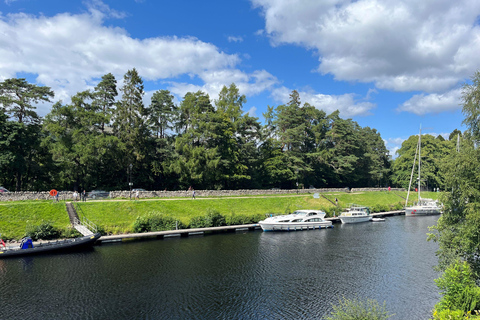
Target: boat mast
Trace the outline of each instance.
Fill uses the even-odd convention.
[[[414,161],[412,165],[412,169],[411,174],[409,185],[407,195],[405,207],[408,206],[409,193],[410,191],[413,178],[413,175],[415,167],[416,160],[418,152],[419,144],[418,142],[417,144],[416,151]]]
[[[418,200],[419,202],[421,198],[420,195],[421,179],[420,181],[421,173],[421,127],[420,125],[419,142],[418,148],[419,150],[419,162],[418,179]]]

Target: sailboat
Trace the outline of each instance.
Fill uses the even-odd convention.
[[[410,180],[409,187],[406,200],[405,215],[408,216],[413,216],[436,215],[441,214],[442,207],[437,200],[434,200],[426,198],[421,198],[421,142],[421,127],[420,129],[419,138],[418,142]],[[408,207],[408,200],[414,172],[415,168],[415,164],[417,155],[417,151],[419,160],[418,163],[418,189],[418,201],[412,206]]]

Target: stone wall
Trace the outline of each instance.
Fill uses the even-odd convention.
[[[321,193],[344,192],[384,191],[388,191],[388,188],[322,188],[320,189],[271,189],[265,190],[261,189],[251,190],[195,190],[196,197],[220,197],[235,196],[270,195],[293,194],[308,194]],[[0,201],[38,200],[55,200],[50,196],[48,191],[43,192],[18,192],[0,193]],[[183,197],[187,198],[192,197],[192,191],[180,190],[182,191],[143,191],[139,192],[139,198],[168,198]],[[110,198],[115,199],[127,199],[135,197],[135,192],[125,191],[110,191]],[[59,200],[73,200],[73,191],[59,192]],[[391,191],[406,191],[402,188],[392,188]]]

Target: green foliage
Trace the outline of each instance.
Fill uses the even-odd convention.
[[[70,225],[65,228],[61,230],[60,231],[60,235],[58,235],[62,238],[73,238],[80,237],[83,235],[80,233],[74,228]]]
[[[349,300],[351,299],[342,298],[337,305],[333,305],[333,311],[330,316],[328,316],[324,319],[329,320],[382,320],[390,318],[392,315],[387,312],[385,302],[381,306],[377,301],[369,299],[365,301],[355,299]]]
[[[462,94],[463,106],[462,111],[465,116],[463,123],[467,126],[468,132],[472,138],[476,141],[480,141],[480,121],[479,123],[480,115],[480,71],[477,70],[474,74],[471,79],[471,83],[464,84]]]
[[[25,235],[25,236],[30,237],[35,241],[40,239],[45,240],[49,240],[56,239],[60,236],[61,232],[61,231],[53,226],[51,222],[43,221],[40,225],[30,226],[27,231]]]
[[[436,139],[431,135],[422,135],[422,146],[421,152],[422,160],[422,179],[423,187],[435,188],[440,187],[443,191],[445,188],[445,177],[446,171],[442,170],[448,157],[455,151],[455,141]],[[408,188],[418,143],[418,135],[410,137],[402,143],[402,147],[397,151],[398,157],[394,160],[393,169],[392,181],[394,185],[405,188]],[[415,188],[415,179],[412,183],[412,188]],[[418,167],[418,154],[415,166]],[[414,178],[416,177],[415,172]]]
[[[191,219],[189,225],[190,228],[194,228],[215,227],[223,226],[227,225],[225,216],[221,215],[217,210],[209,208],[205,216],[197,216]]]
[[[435,280],[435,281],[443,296],[439,303],[436,305],[435,310],[440,311],[449,309],[452,310],[461,310],[462,312],[466,312],[480,309],[480,287],[476,286],[473,272],[467,262],[461,262],[458,260],[446,269],[441,278]]]
[[[186,227],[180,222],[171,217],[162,214],[157,212],[152,212],[146,215],[137,217],[134,222],[132,228],[135,233],[149,232],[156,231],[174,230],[177,228],[182,229]]]
[[[252,215],[242,214],[238,214],[232,213],[231,215],[227,215],[225,218],[226,225],[236,225],[249,224],[256,223],[264,219],[264,215],[260,214]]]
[[[225,217],[216,210],[214,209],[209,209],[206,214],[205,219],[207,225],[213,227],[225,226],[226,225],[226,221]]]
[[[454,310],[447,309],[439,311],[435,310],[433,312],[433,320],[457,320],[480,319],[480,317],[478,311],[473,312],[476,315],[472,315],[471,311],[466,313],[460,310]]]

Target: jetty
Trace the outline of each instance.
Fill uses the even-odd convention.
[[[114,235],[102,236],[97,240],[97,243],[121,241],[131,239],[154,238],[161,239],[169,237],[186,237],[196,235],[212,234],[230,232],[237,232],[252,231],[256,229],[260,229],[260,224],[246,224],[244,225],[238,225],[224,226],[214,227],[198,228],[184,229],[161,231],[150,232],[140,233],[134,233]]]

